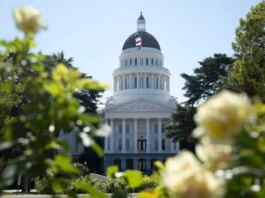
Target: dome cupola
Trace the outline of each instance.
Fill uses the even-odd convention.
[[[155,37],[151,34],[147,32],[146,31],[146,21],[141,12],[139,17],[137,21],[137,32],[134,33],[129,36],[126,40],[123,46],[122,50],[125,50],[131,48],[136,48],[136,38],[140,37],[141,39],[141,47],[145,47],[157,49],[157,50],[161,51],[160,45],[159,44]]]

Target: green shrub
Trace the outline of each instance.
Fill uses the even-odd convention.
[[[130,193],[136,193],[146,189],[153,188],[155,188],[158,184],[154,177],[150,177],[146,176],[144,177],[142,185],[136,188],[130,188],[127,184],[124,178],[112,179],[110,179],[106,181],[97,180],[97,179],[90,180],[89,175],[81,177],[71,182],[70,182],[69,186],[63,191],[53,189],[52,185],[54,185],[55,184],[51,181],[48,182],[48,180],[52,180],[48,177],[44,177],[43,179],[37,179],[36,184],[36,189],[39,194],[52,194],[54,190],[56,192],[53,193],[59,194],[76,193],[81,194],[85,193],[85,192],[81,190],[77,190],[75,187],[76,183],[81,181],[90,183],[93,187],[100,191],[104,193],[113,193],[119,191],[124,191]]]

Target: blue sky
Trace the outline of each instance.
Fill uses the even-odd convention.
[[[184,100],[182,88],[185,83],[179,75],[182,73],[192,73],[193,69],[198,66],[197,62],[202,60],[206,57],[211,56],[215,53],[225,53],[232,56],[231,42],[234,40],[234,33],[241,17],[245,17],[251,6],[255,5],[262,0],[169,0],[165,1],[159,0],[136,0],[132,1],[120,0],[99,0],[97,1],[85,0],[1,0],[0,13],[0,22],[1,26],[0,39],[12,39],[16,36],[22,36],[15,28],[11,12],[16,8],[25,5],[32,5],[40,10],[45,21],[49,28],[47,31],[40,32],[37,36],[38,47],[45,55],[64,50],[66,57],[74,57],[74,65],[82,71],[92,76],[96,80],[110,84],[110,88],[105,93],[103,99],[112,95],[112,73],[114,69],[118,67],[120,53],[123,45],[128,36],[132,33],[136,31],[136,21],[141,10],[147,22],[146,27],[147,31],[154,35],[160,44],[165,60],[164,66],[168,68],[171,72],[171,94],[178,98],[181,103]]]

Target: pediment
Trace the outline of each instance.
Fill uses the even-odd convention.
[[[161,104],[151,101],[144,99],[139,99],[125,103],[117,104],[113,107],[112,107],[107,110],[120,111],[170,111],[174,110],[174,109],[165,105]]]

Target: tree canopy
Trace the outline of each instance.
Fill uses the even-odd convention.
[[[205,100],[212,95],[220,91],[223,86],[224,80],[227,76],[227,73],[232,66],[234,61],[234,58],[229,57],[225,54],[214,54],[213,57],[208,57],[201,61],[199,61],[199,67],[194,69],[194,74],[190,75],[185,73],[181,73],[181,77],[185,79],[185,83],[183,89],[185,92],[184,96],[188,98],[188,100],[182,104],[177,104],[176,108],[176,112],[172,114],[171,118],[173,122],[173,125],[166,127],[166,133],[167,137],[171,138],[175,141],[184,140],[192,140],[191,135],[192,132],[195,127],[195,124],[193,120],[193,117],[196,112],[196,107],[201,101]]]
[[[233,49],[235,53],[236,60],[233,67],[228,79],[228,87],[236,91],[242,92],[242,91],[246,93],[250,96],[259,96],[264,102],[265,100],[265,40],[265,2],[263,1],[256,6],[251,8],[250,12],[247,14],[245,19],[241,18],[239,22],[239,25],[236,29],[236,36],[235,40],[232,44]]]

